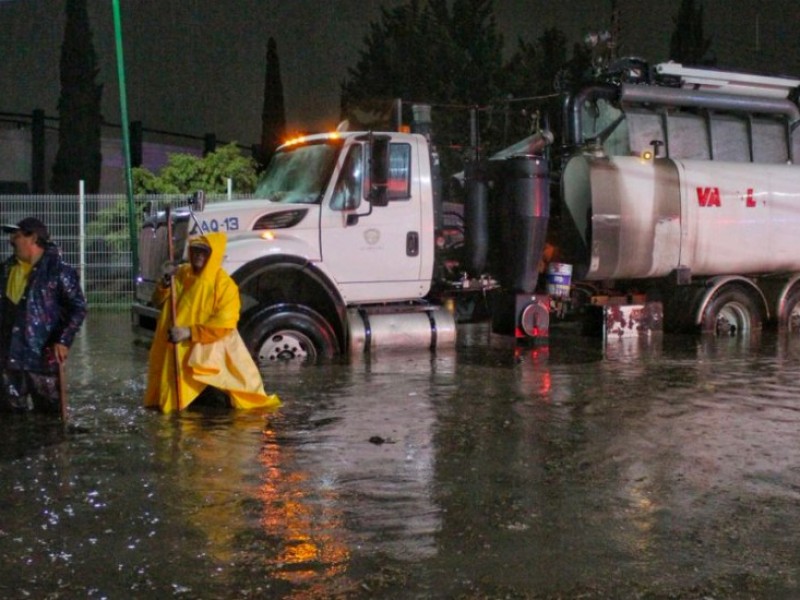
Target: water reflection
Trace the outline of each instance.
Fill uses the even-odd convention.
[[[352,553],[381,555],[391,560],[422,560],[436,553],[435,535],[439,528],[439,509],[432,500],[434,450],[432,440],[435,415],[431,400],[437,390],[451,382],[454,375],[454,355],[445,353],[421,357],[404,353],[382,353],[380,357],[361,357],[348,366],[330,366],[303,372],[303,383],[295,393],[312,393],[312,398],[291,398],[291,407],[266,435],[260,461],[267,474],[259,495],[265,506],[262,521],[266,534],[278,540],[279,550],[272,559],[278,576],[295,584],[345,574]]]
[[[781,597],[780,592],[796,592],[800,446],[795,439],[800,417],[795,385],[800,372],[800,339],[765,334],[745,342],[676,336],[617,340],[609,346],[578,336],[523,349],[481,327],[466,328],[455,351],[435,354],[380,353],[318,368],[273,370],[265,383],[280,394],[285,405],[275,413],[189,411],[169,417],[141,409],[147,349],[120,343],[126,329],[94,316],[75,348],[70,369],[71,420],[84,434],[29,419],[5,420],[0,462],[5,484],[0,499],[0,596],[18,597],[260,597],[293,598],[522,597],[534,591],[544,597],[735,597],[735,574],[745,572],[754,597]]]

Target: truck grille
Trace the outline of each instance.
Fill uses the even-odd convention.
[[[136,298],[142,302],[149,302],[154,284],[161,275],[161,267],[169,258],[168,242],[167,237],[168,230],[165,215],[162,213],[157,216],[147,220],[139,232],[139,278],[137,283]],[[173,231],[175,256],[178,260],[184,256],[188,234],[189,214],[173,214]]]

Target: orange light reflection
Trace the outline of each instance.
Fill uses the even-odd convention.
[[[318,586],[323,586],[325,579],[346,573],[351,554],[348,547],[340,538],[340,532],[345,530],[343,516],[337,507],[341,505],[335,489],[315,490],[306,473],[294,471],[289,473],[280,468],[288,449],[279,446],[274,432],[268,429],[264,433],[264,442],[259,460],[264,467],[265,479],[258,492],[263,509],[260,524],[265,533],[280,540],[281,547],[272,562],[278,567],[274,576],[292,583],[307,583],[319,578]]]

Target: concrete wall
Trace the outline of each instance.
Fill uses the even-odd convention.
[[[8,123],[0,123],[0,193],[29,193],[32,189],[32,142],[31,129],[28,124]],[[124,164],[121,139],[113,135],[104,135],[101,141],[102,164],[100,194],[125,193]],[[202,142],[196,142],[193,147],[189,141],[185,146],[156,140],[142,142],[142,165],[155,173],[167,163],[170,153],[185,153],[202,156]],[[54,129],[47,129],[45,135],[46,139],[45,166],[46,190],[50,190],[49,185],[58,145],[58,132]],[[108,133],[118,133],[115,129]]]

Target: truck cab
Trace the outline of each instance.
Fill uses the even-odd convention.
[[[175,213],[174,242],[180,255],[190,234],[224,230],[229,238],[223,266],[238,284],[242,299],[241,334],[260,364],[290,360],[316,360],[344,353],[354,344],[365,346],[383,343],[407,342],[408,330],[435,344],[454,337],[454,324],[446,312],[424,301],[432,286],[434,263],[434,204],[432,195],[429,145],[420,134],[340,132],[301,137],[280,147],[259,181],[253,199],[214,203]],[[153,215],[141,230],[142,268],[134,310],[135,326],[148,327],[156,316],[148,300],[166,254],[166,224],[164,215]],[[418,322],[425,332],[416,334]],[[438,334],[431,341],[431,328]]]

